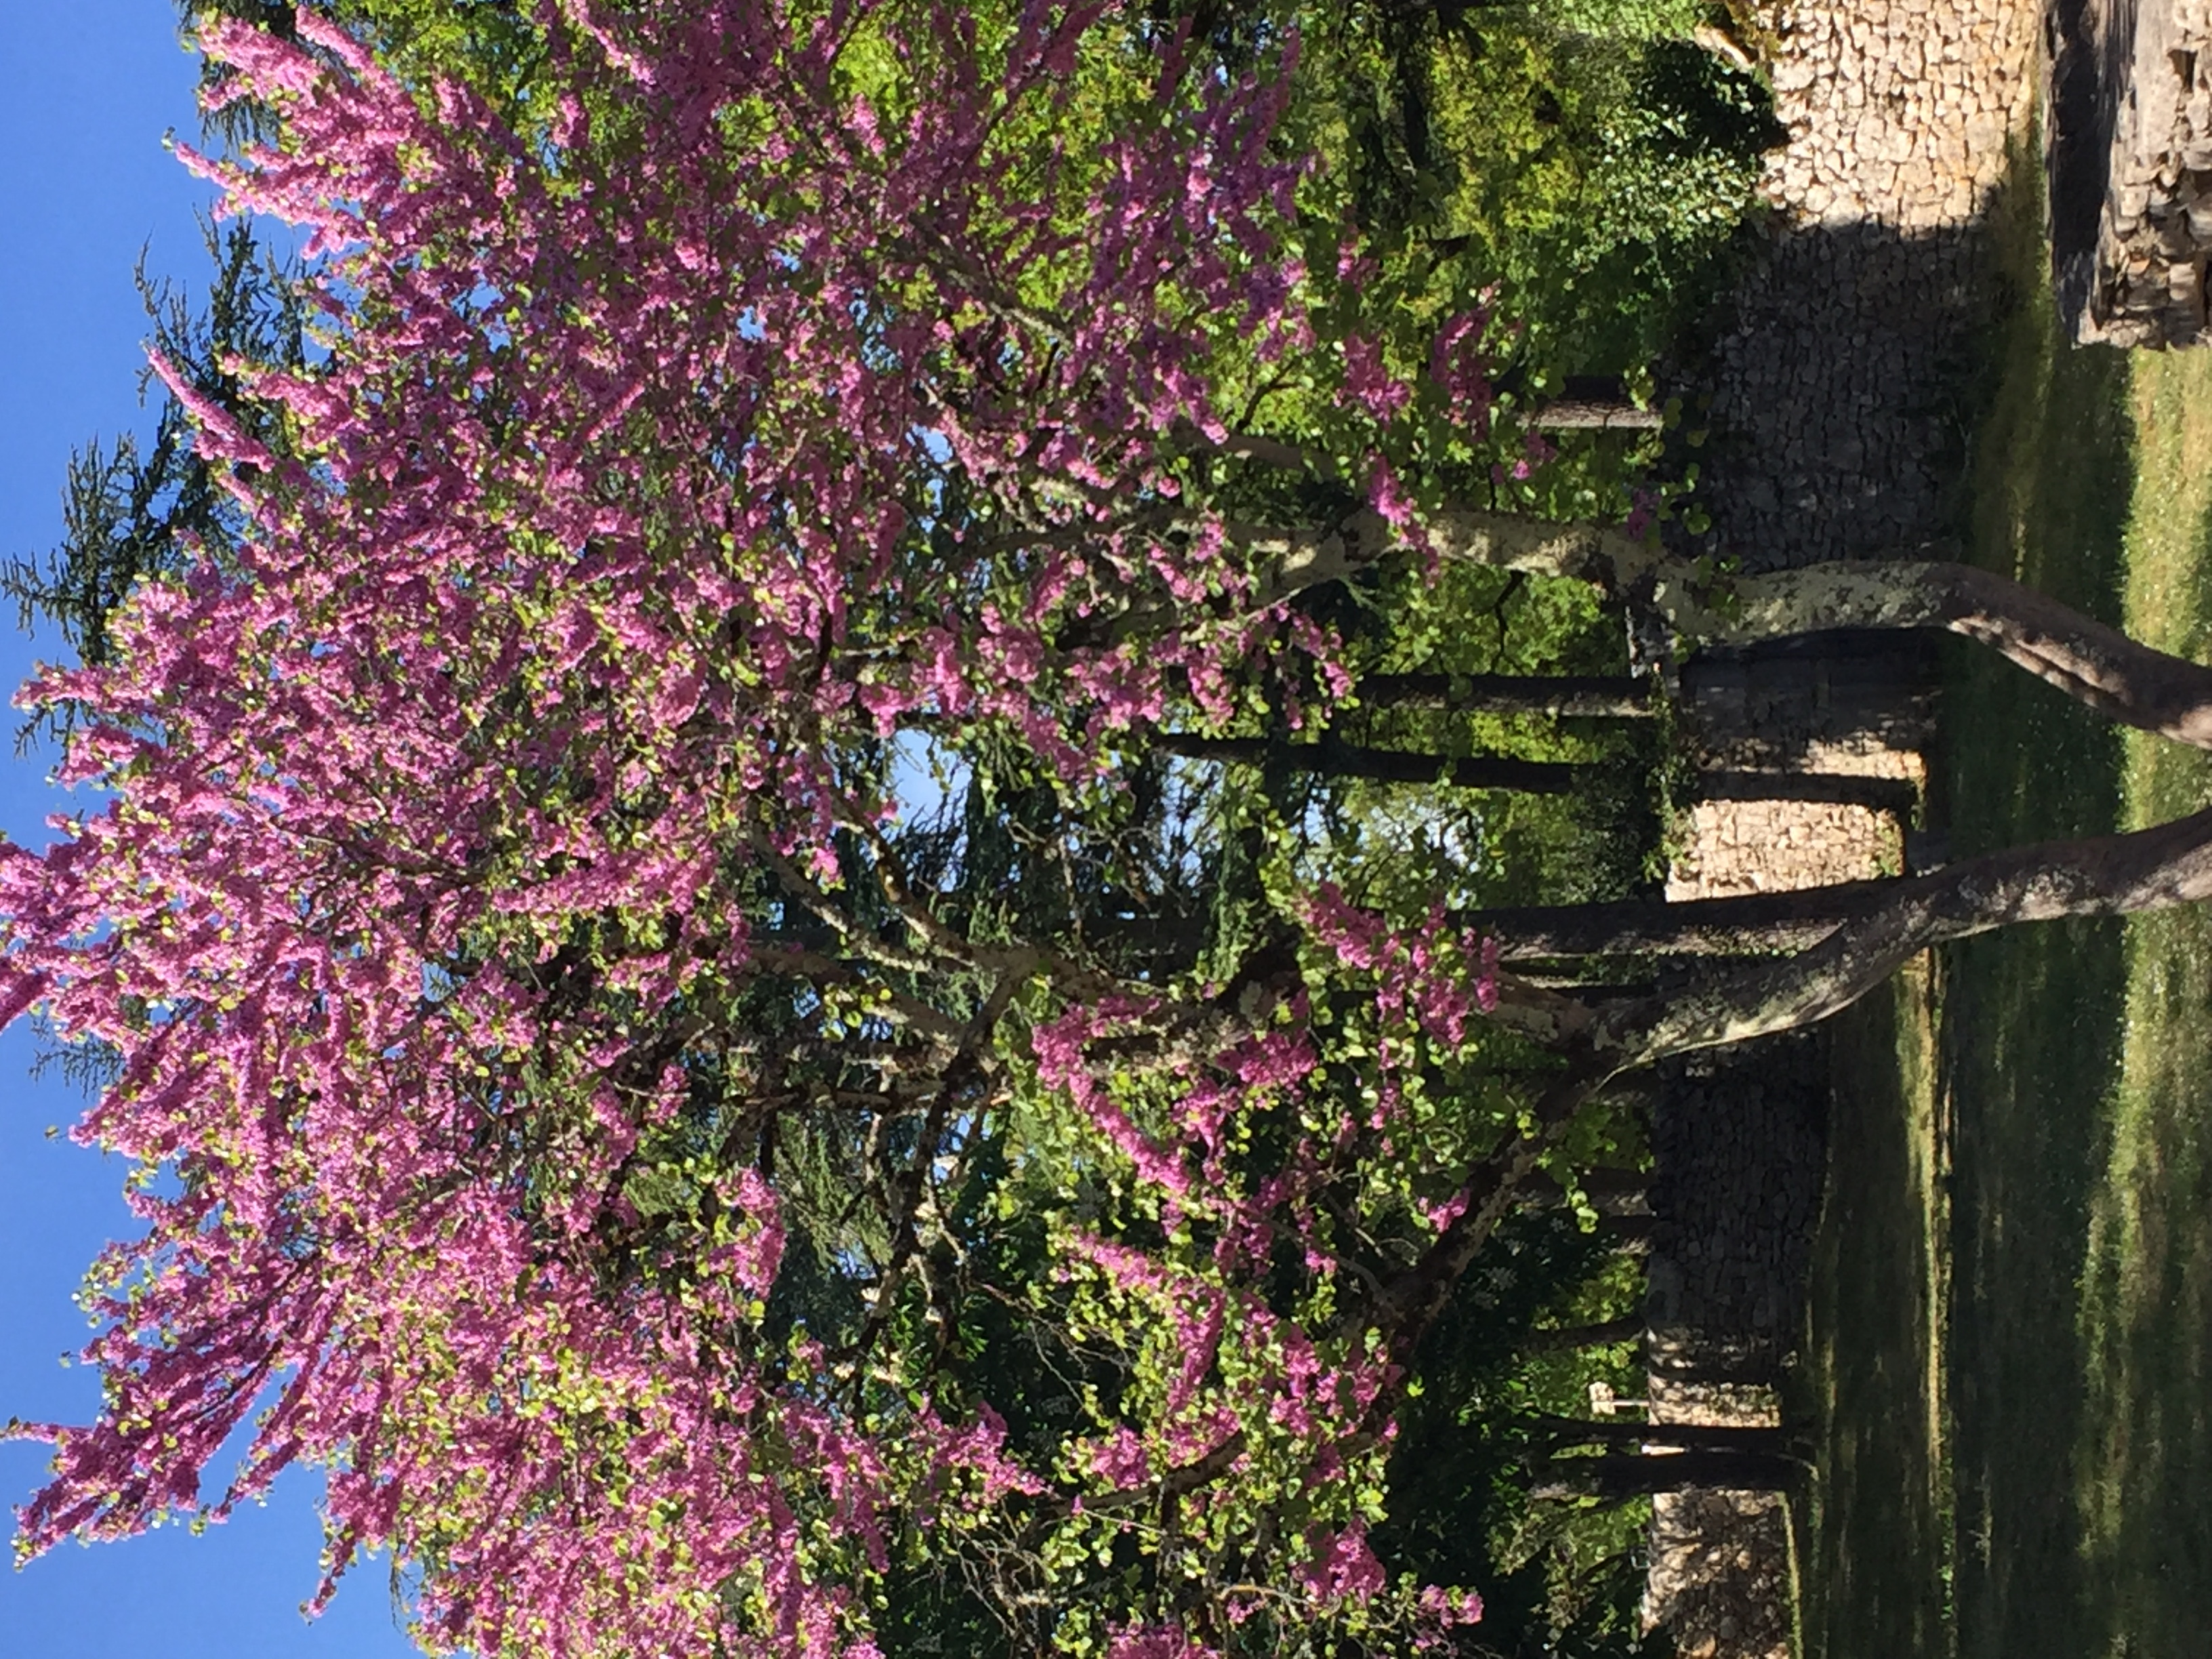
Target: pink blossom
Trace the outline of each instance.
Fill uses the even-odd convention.
[[[1196,708],[1226,721],[1241,688],[1225,665],[1290,650],[1336,698],[1351,686],[1338,641],[1257,602],[1268,574],[1181,474],[1170,434],[1226,431],[1208,352],[1223,325],[1298,350],[1315,333],[1283,232],[1305,163],[1276,153],[1279,79],[1174,76],[1146,120],[1045,185],[1009,132],[1056,108],[1103,5],[1025,6],[1008,61],[984,63],[957,7],[893,9],[871,21],[904,68],[897,115],[850,96],[836,21],[729,0],[561,4],[534,12],[557,112],[542,141],[460,86],[408,87],[328,21],[303,15],[301,45],[217,19],[204,43],[284,125],[283,142],[199,167],[245,210],[302,225],[328,359],[307,375],[237,369],[311,462],[283,465],[233,412],[155,360],[246,526],[233,554],[141,585],[114,619],[112,661],[45,673],[27,695],[82,708],[64,775],[106,792],[43,856],[0,848],[0,1023],[37,1007],[65,1035],[111,1045],[121,1068],[77,1133],[175,1176],[135,1194],[143,1232],[94,1267],[89,1358],[108,1387],[94,1423],[53,1427],[54,1477],[22,1512],[26,1545],[129,1534],[204,1501],[217,1516],[297,1462],[325,1469],[331,1561],[314,1607],[364,1551],[417,1571],[425,1640],[481,1651],[871,1655],[870,1601],[905,1540],[988,1528],[1003,1504],[1091,1480],[1138,1483],[1259,1436],[1343,1513],[1337,1477],[1395,1384],[1386,1358],[1304,1331],[1251,1289],[1279,1237],[1332,1273],[1308,1202],[1354,1123],[1328,1117],[1249,1182],[1230,1153],[1255,1118],[1312,1111],[1322,1056],[1299,994],[1191,1044],[1186,1072],[1127,1087],[1109,1057],[1118,1036],[1188,1012],[1158,988],[1055,1001],[1025,981],[985,1058],[1034,1079],[1058,1129],[1150,1212],[1220,1241],[1141,1249],[1103,1231],[1074,1243],[1066,1271],[1141,1311],[1115,1338],[1152,1360],[1152,1393],[1088,1427],[1087,1463],[1046,1455],[919,1364],[879,1385],[864,1362],[765,1314],[799,1254],[803,1211],[775,1152],[778,1113],[835,1112],[757,1051],[817,1041],[864,1078],[884,1030],[900,1064],[946,1039],[878,957],[934,948],[870,842],[893,811],[870,767],[901,732],[1026,747],[1044,787],[1077,797],[1117,787],[1115,737]],[[1495,985],[1495,951],[1433,924],[1388,938],[1333,895],[1307,924],[1423,1040],[1456,1042]],[[1364,341],[1347,355],[1347,394],[1383,422],[1411,395]],[[1208,1650],[1173,1626],[1133,1624],[1113,1638],[1123,1659],[1195,1659]],[[939,467],[973,495],[974,527],[941,534],[918,479]],[[1316,1594],[1366,1597],[1370,1559],[1337,1539]],[[806,937],[849,884],[890,920]],[[1378,508],[1408,529],[1413,507],[1381,456],[1363,459]],[[912,1249],[871,1289],[924,1307]],[[1463,398],[1481,395],[1465,332],[1443,365]],[[249,1448],[228,1486],[210,1465],[237,1437]],[[1172,531],[1128,503],[1175,501]]]

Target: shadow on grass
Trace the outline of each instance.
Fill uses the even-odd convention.
[[[1954,1133],[1948,1387],[1956,1532],[1954,1615],[1960,1659],[2079,1659],[2103,1652],[2107,1597],[2089,1572],[2075,1498],[2087,1358],[2080,1289],[2092,1197],[2107,1158],[2103,1105],[2118,1066],[2128,973],[2122,923],[2094,921],[2018,930],[1967,942],[1945,953],[1942,1065]],[[2002,372],[1978,441],[1970,556],[2103,619],[2118,623],[2124,571],[2123,538],[2135,479],[2128,364],[2118,353],[2062,345],[2038,249],[2014,248],[2008,269],[2038,273],[2003,325],[1996,359]],[[2113,829],[2121,813],[2121,744],[2109,723],[1986,653],[1960,648],[1948,664],[1944,771],[1953,841],[1958,854]]]
[[[1829,1182],[1808,1284],[1809,1340],[1790,1393],[1792,1418],[1814,1424],[1817,1478],[1792,1510],[1797,1533],[1802,1659],[1943,1654],[1950,1528],[1947,1486],[1940,1464],[1942,1394],[1936,1334],[1942,1315],[1941,1188],[1929,974],[1923,963],[1838,1018],[1832,1055],[1838,1085],[1829,1136]]]

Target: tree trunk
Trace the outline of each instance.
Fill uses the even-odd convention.
[[[1595,1324],[1532,1329],[1517,1346],[1522,1353],[1542,1353],[1572,1351],[1595,1346],[1608,1346],[1642,1340],[1647,1323],[1641,1313]]]
[[[1578,1173],[1577,1184],[1593,1208],[1604,1217],[1644,1214],[1651,1176],[1644,1171],[1599,1165]],[[1523,1186],[1531,1203],[1553,1208],[1565,1203],[1567,1190],[1550,1174],[1540,1171]]]
[[[1356,692],[1363,707],[1423,707],[1458,713],[1531,714],[1554,718],[1649,719],[1654,713],[1650,682],[1623,676],[1524,676],[1498,674],[1373,674],[1357,682]]]
[[[1791,1435],[1780,1427],[1596,1419],[1545,1415],[1524,1420],[1532,1435],[1553,1449],[1589,1444],[1620,1446],[1663,1447],[1683,1453],[1771,1456],[1795,1460],[1796,1452]]]
[[[1646,598],[1681,638],[1698,642],[1741,644],[1835,629],[1945,630],[1981,641],[2043,679],[2111,717],[2197,747],[2212,748],[2212,669],[2153,649],[2015,581],[1960,563],[1898,559],[1833,562],[1764,575],[1703,581],[1647,540],[1595,525],[1547,522],[1464,508],[1449,508],[1426,520],[1422,535],[1436,556],[1593,582],[1615,596]],[[1410,545],[1408,538],[1370,507],[1328,527],[1232,527],[1232,539],[1267,565],[1254,596],[1261,604],[1278,602],[1315,585],[1349,576]]]
[[[1695,782],[1696,793],[1704,799],[1747,801],[1784,800],[1856,805],[1893,812],[1908,820],[1918,805],[1918,791],[1910,780],[1859,774],[1811,772],[1718,770],[1698,774]]]
[[[1498,756],[1453,757],[1358,746],[1325,737],[1318,741],[1280,744],[1265,738],[1218,738],[1160,732],[1152,742],[1163,752],[1196,760],[1257,766],[1278,758],[1296,769],[1315,775],[1427,785],[1445,783],[1462,787],[1565,795],[1588,786],[1608,769],[1593,764],[1534,761]]]
[[[1937,562],[1846,561],[1735,580],[1711,603],[1683,589],[1658,595],[1660,608],[1683,634],[1717,643],[1746,643],[1802,633],[1848,629],[1946,630],[1986,644],[2028,672],[2111,718],[2198,748],[2212,748],[2212,669],[2157,651],[2008,578],[1967,565]]]
[[[1601,1213],[1598,1232],[1614,1252],[1632,1256],[1649,1255],[1656,1231],[1657,1218],[1648,1212]]]
[[[1673,902],[1638,899],[1577,905],[1512,907],[1455,913],[1454,924],[1495,937],[1504,960],[1656,955],[1741,956],[1799,950],[1826,937],[1839,925],[1869,915],[1893,890],[1895,882],[1883,878],[1771,893]]]
[[[1501,960],[1514,963],[1632,957],[1765,957],[1802,950],[1832,934],[1838,926],[1868,916],[1897,887],[1895,878],[1882,878],[1773,892],[1681,901],[1644,898],[1564,905],[1501,907],[1453,912],[1450,924],[1497,939]],[[1189,964],[1202,942],[1207,923],[1202,916],[1142,916],[1094,918],[1091,928],[1124,950],[1143,949],[1163,970]],[[1526,984],[1583,986],[1587,977],[1530,975]]]
[[[1789,1489],[1802,1468],[1795,1460],[1779,1455],[1705,1451],[1685,1451],[1650,1455],[1612,1454],[1553,1461],[1530,1490],[1532,1498],[1553,1500],[1595,1498],[1608,1502],[1692,1488],[1773,1492]]]

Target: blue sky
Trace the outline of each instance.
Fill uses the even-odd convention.
[[[71,448],[145,419],[133,401],[145,327],[131,275],[142,245],[152,270],[198,282],[202,254],[191,213],[206,195],[162,148],[164,132],[193,133],[192,61],[179,49],[172,0],[0,0],[0,58],[9,91],[0,106],[0,216],[14,252],[0,268],[0,556],[46,550],[60,537],[60,484]],[[351,1579],[328,1615],[310,1626],[296,1609],[316,1583],[315,1479],[295,1471],[269,1504],[197,1539],[173,1528],[118,1545],[64,1548],[15,1573],[0,1569],[0,1659],[392,1659],[414,1651],[394,1626],[384,1576],[372,1565]],[[0,1035],[0,1419],[84,1420],[97,1407],[93,1375],[56,1363],[86,1335],[71,1294],[94,1251],[131,1225],[118,1197],[123,1166],[44,1133],[74,1119],[82,1104],[58,1079],[33,1081],[27,1032]],[[15,841],[42,847],[57,798],[43,783],[50,757],[18,760],[0,746],[0,823]],[[0,1445],[0,1496],[19,1504],[42,1478],[44,1448]],[[13,633],[10,615],[0,629],[0,681],[20,683],[38,647]]]

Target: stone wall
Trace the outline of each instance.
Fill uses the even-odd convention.
[[[1711,352],[1675,389],[1710,398],[1711,458],[1705,467],[1714,549],[1753,571],[1912,545],[1948,528],[1965,441],[1961,412],[1949,395],[1989,311],[1983,216],[2008,168],[2008,133],[2024,137],[2032,100],[2034,14],[2014,0],[1805,0],[1763,10],[1777,112],[1790,141],[1770,156],[1760,186],[1770,213],[1764,235],[1717,325]]]
[[[1698,800],[1687,809],[1685,844],[1673,864],[1667,894],[1676,899],[1779,890],[1899,873],[1908,866],[1908,828],[1898,811],[1876,802],[1759,798],[1759,780],[1856,779],[1884,781],[1909,803],[1925,784],[1923,752],[1933,735],[1932,655],[1925,641],[1827,636],[1794,641],[1753,651],[1704,653],[1684,667],[1679,703],[1686,737],[1698,750],[1705,776],[1725,779],[1731,798]]]
[[[1824,1176],[1828,1087],[1827,1045],[1815,1032],[1770,1039],[1733,1052],[1692,1054],[1663,1066],[1653,1131],[1656,1171],[1650,1200],[1654,1217],[1647,1307],[1654,1374],[1673,1380],[1771,1384],[1797,1339],[1809,1253]]]
[[[1793,0],[1760,12],[1777,113],[1790,134],[1762,180],[1770,218],[1713,331],[1713,348],[1668,388],[1708,411],[1704,490],[1712,531],[1680,550],[1727,558],[1752,571],[1917,550],[1956,531],[1966,422],[1958,393],[1992,298],[1986,212],[2030,126],[2039,14],[2014,0]],[[1653,1116],[1656,1164],[1650,1299],[1652,1417],[1662,1421],[1773,1423],[1772,1382],[1796,1335],[1823,1169],[1830,1065],[1819,1030],[1686,1061],[1663,1073]],[[1709,768],[1734,773],[1806,769],[1921,784],[1929,719],[1927,664],[1802,650],[1740,658],[1685,675],[1690,723]],[[1786,1517],[1773,1493],[1688,1492],[1656,1499],[1646,1611],[1694,1659],[1787,1659]],[[1693,808],[1668,889],[1671,897],[1789,888],[1891,872],[1913,862],[1916,848],[1897,812],[1813,800],[1743,799],[1740,787]]]
[[[2070,0],[2054,10],[2051,31],[2053,119],[2050,130],[2054,265],[2065,316],[2077,340],[2130,346],[2197,344],[2206,337],[2206,268],[2212,260],[2212,0],[2145,0],[2142,4]]]

